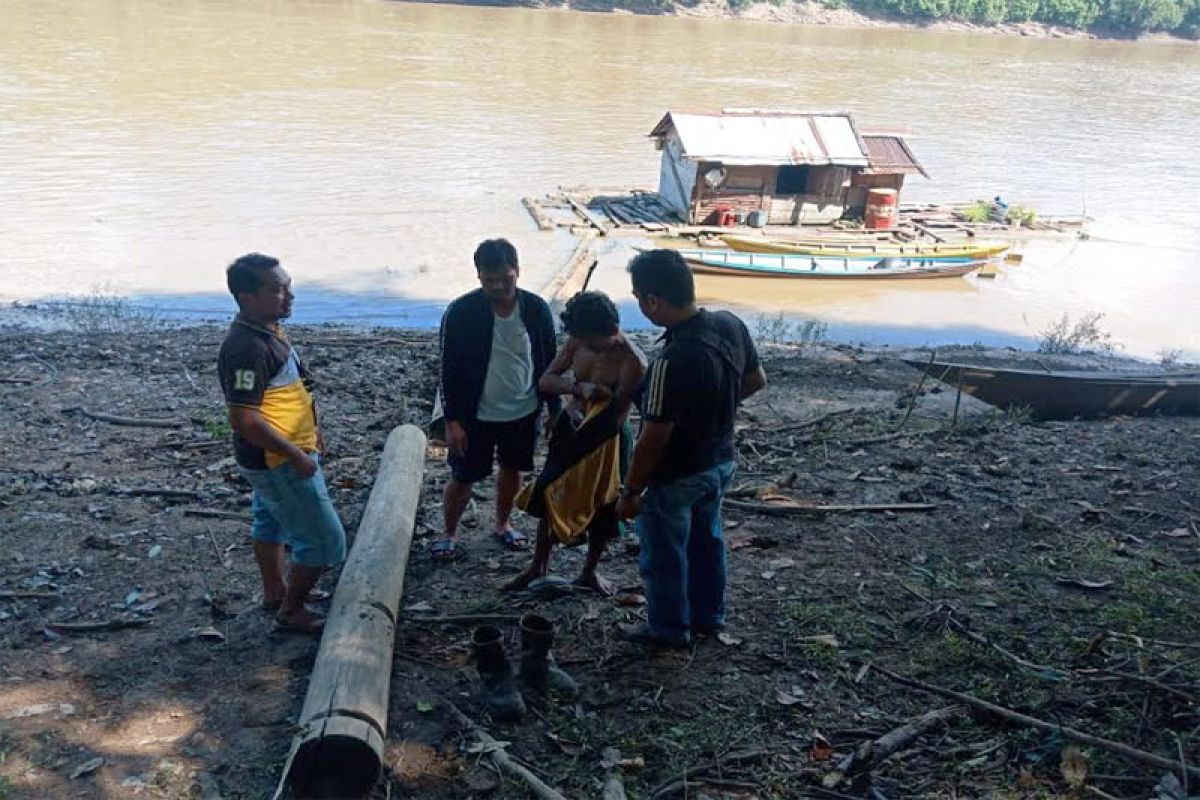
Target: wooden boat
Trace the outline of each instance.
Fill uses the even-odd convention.
[[[1029,409],[1037,419],[1095,418],[1104,416],[1157,414],[1183,416],[1200,416],[1200,372],[1182,373],[1051,370],[1037,370],[978,366],[955,363],[904,359],[907,364],[954,387],[961,386],[963,392],[1002,409]]]
[[[979,259],[992,257],[1009,249],[1011,245],[1006,243],[981,241],[977,242],[933,243],[906,243],[895,241],[834,242],[781,240],[731,235],[721,237],[726,244],[735,251],[743,252],[822,256],[827,257],[855,257],[886,256],[932,258],[964,258]]]
[[[735,252],[731,251],[690,249],[679,251],[695,272],[753,277],[826,279],[901,279],[954,277],[964,275],[981,267],[986,262],[969,259],[928,259],[877,257],[832,258],[823,257]]]

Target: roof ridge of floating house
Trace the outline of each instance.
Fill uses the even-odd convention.
[[[659,192],[664,201],[683,218],[695,223],[724,219],[730,214],[785,225],[830,222],[847,214],[861,213],[870,189],[892,189],[899,192],[906,174],[926,174],[900,133],[861,133],[850,111],[806,111],[790,109],[727,108],[717,112],[668,111],[649,133],[662,153]]]

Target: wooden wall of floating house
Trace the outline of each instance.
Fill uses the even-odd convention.
[[[803,194],[773,195],[770,203],[769,222],[776,225],[819,224],[839,219],[844,212],[846,194],[851,175],[850,168],[835,166],[811,166]]]
[[[710,224],[715,223],[717,208],[728,207],[736,213],[747,214],[753,211],[770,209],[770,194],[773,190],[777,168],[772,166],[725,166],[716,162],[700,162],[697,169],[692,208],[692,221],[696,224]],[[723,167],[727,171],[724,183],[716,189],[710,189],[704,177],[709,171]]]
[[[896,173],[888,174],[870,174],[859,172],[852,175],[850,187],[847,192],[846,209],[853,215],[860,216],[864,214],[869,190],[873,188],[891,188],[900,192],[903,186],[905,175]]]
[[[676,133],[672,135],[663,143],[660,169],[659,194],[664,203],[678,214],[681,219],[687,219],[690,202],[697,179],[697,163],[684,155],[682,145]]]

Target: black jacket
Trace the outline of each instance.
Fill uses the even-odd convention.
[[[439,335],[441,352],[440,384],[445,421],[463,422],[475,419],[486,378],[492,343],[493,312],[489,301],[480,288],[460,297],[450,304],[442,318]],[[553,316],[547,303],[535,294],[518,288],[518,309],[530,338],[535,384],[554,358],[557,344]],[[539,412],[544,402],[554,414],[561,408],[559,396],[539,393]]]

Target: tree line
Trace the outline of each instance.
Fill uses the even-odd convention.
[[[851,8],[869,15],[881,15],[915,21],[956,20],[989,25],[1004,23],[1036,22],[1082,30],[1093,30],[1118,35],[1133,36],[1149,32],[1166,32],[1194,38],[1200,33],[1200,0],[822,0],[826,6]],[[755,0],[727,0],[734,9],[748,5]],[[788,0],[773,0],[779,5]],[[694,0],[683,0],[684,5]]]

